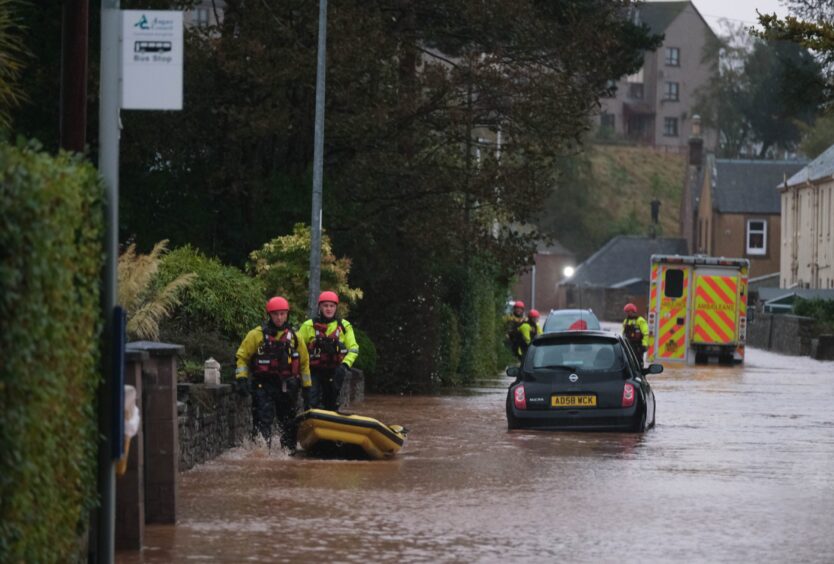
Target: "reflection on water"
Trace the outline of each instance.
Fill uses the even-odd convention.
[[[182,474],[178,525],[147,527],[143,554],[119,553],[120,562],[241,561],[522,561],[621,562],[627,558],[647,562],[795,561],[834,562],[834,409],[834,366],[750,350],[746,367],[680,367],[651,378],[657,395],[657,427],[645,434],[506,431],[504,406],[507,378],[481,383],[467,394],[430,397],[370,397],[352,409],[387,422],[406,425],[411,431],[401,455],[390,461],[322,461],[250,445]]]

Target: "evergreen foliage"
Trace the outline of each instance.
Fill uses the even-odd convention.
[[[131,244],[119,257],[118,266],[118,281],[119,303],[124,307],[127,319],[126,332],[129,340],[157,340],[159,336],[159,325],[161,321],[171,316],[174,310],[180,303],[180,291],[189,285],[195,277],[195,273],[184,273],[163,286],[152,285],[152,281],[158,270],[161,257],[167,249],[167,239],[157,243],[148,255],[136,254],[135,244]]]
[[[310,275],[311,228],[303,224],[295,224],[292,234],[276,237],[249,255],[248,271],[259,279],[269,296],[279,295],[288,299],[291,307],[290,319],[298,324],[307,319],[307,298]],[[349,304],[355,303],[363,297],[362,289],[349,287],[348,278],[351,268],[351,260],[347,258],[336,258],[333,252],[330,238],[322,232],[321,242],[320,289],[334,291],[340,296],[339,315],[345,318],[349,315]]]
[[[0,349],[3,355],[0,376],[0,562],[66,562],[79,557],[79,540],[87,526],[88,513],[95,503],[97,435],[95,396],[99,380],[99,337],[101,326],[99,290],[103,256],[103,194],[96,169],[79,157],[65,153],[52,158],[34,145],[0,145],[0,276]]]
[[[834,300],[814,299],[809,299],[797,298],[794,307],[794,314],[814,318],[823,330],[828,331],[834,330]]]

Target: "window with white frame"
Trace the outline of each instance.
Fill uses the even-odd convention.
[[[667,47],[665,55],[665,62],[666,66],[680,66],[680,49],[677,47]]]
[[[766,220],[761,219],[747,220],[746,251],[747,255],[765,255],[767,251],[767,224]]]
[[[199,7],[195,9],[195,19],[198,26],[204,27],[209,25],[209,9],[205,7]]]

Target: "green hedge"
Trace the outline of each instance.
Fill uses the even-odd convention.
[[[194,273],[198,276],[191,284],[180,292],[181,303],[172,319],[179,327],[197,331],[213,329],[225,337],[239,343],[245,334],[265,318],[265,301],[263,287],[260,281],[231,266],[225,266],[217,258],[210,258],[189,246],[175,249],[163,257],[154,285],[165,286],[182,274]]]
[[[79,157],[63,153],[56,157],[40,152],[38,147],[1,145],[0,152],[0,348],[2,352],[0,376],[0,562],[48,562],[72,560],[79,555],[79,538],[87,527],[88,511],[95,503],[96,420],[94,400],[99,377],[98,372],[100,322],[99,287],[103,256],[102,189],[95,169]]]
[[[441,302],[437,307],[438,324],[437,335],[438,346],[435,351],[434,365],[436,372],[436,378],[432,378],[434,382],[446,387],[450,387],[460,384],[459,371],[461,359],[461,338],[459,326],[459,320],[452,307]]]
[[[810,317],[815,319],[821,331],[829,331],[834,329],[834,300],[826,300],[817,298],[813,299],[809,299],[797,298],[794,305],[794,313],[797,315]]]
[[[363,331],[353,326],[354,334],[360,351],[355,363],[354,367],[362,370],[365,378],[372,378],[376,376],[377,356],[376,347],[368,335]]]
[[[172,318],[160,322],[160,340],[185,345],[184,361],[194,365],[201,365],[211,356],[220,362],[223,380],[231,380],[235,365],[235,353],[245,334],[265,319],[263,286],[260,281],[245,274],[237,268],[224,265],[216,258],[209,258],[199,251],[185,245],[170,252],[163,257],[153,284],[161,288],[183,274],[194,272],[197,276],[191,284],[180,291],[181,304],[177,308]]]

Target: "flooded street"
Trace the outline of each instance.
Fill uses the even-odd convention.
[[[657,427],[644,434],[507,431],[504,407],[508,377],[485,382],[465,395],[434,397],[369,397],[353,410],[411,430],[403,451],[394,460],[378,462],[321,461],[242,447],[181,475],[178,525],[146,527],[144,553],[118,553],[119,562],[249,561],[448,562],[547,561],[586,562],[834,562],[834,364],[749,350],[745,367],[672,367],[651,379],[657,398]]]

